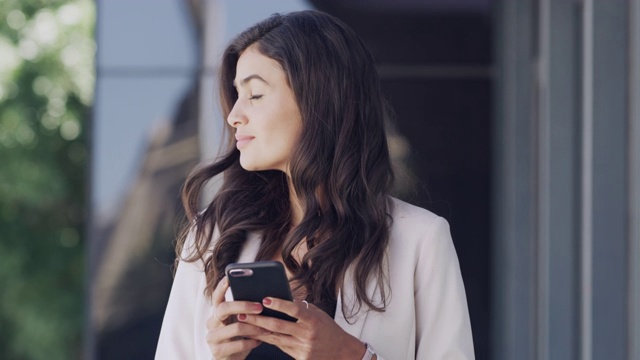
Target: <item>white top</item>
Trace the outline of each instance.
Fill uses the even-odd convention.
[[[393,221],[387,253],[389,274],[390,298],[385,312],[361,311],[347,322],[343,314],[340,293],[337,302],[335,320],[345,331],[367,343],[376,351],[379,359],[474,359],[472,335],[464,287],[461,276],[457,256],[452,241],[447,221],[424,209],[393,199],[392,204]],[[181,359],[208,360],[212,358],[206,339],[206,322],[213,310],[210,301],[204,296],[205,278],[201,262],[190,263],[179,262],[160,335],[156,355],[157,360],[172,360]],[[259,236],[251,234],[237,262],[254,262],[261,240]],[[349,305],[356,298],[350,269],[345,280],[344,296]],[[375,287],[373,281],[368,286],[368,294],[375,299],[379,299],[373,291]]]

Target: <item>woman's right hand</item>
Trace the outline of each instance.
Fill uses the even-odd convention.
[[[259,327],[249,324],[241,322],[235,322],[231,323],[230,320],[233,316],[241,314],[260,314],[263,308],[262,304],[243,301],[225,301],[225,294],[228,288],[228,281],[225,276],[218,284],[213,292],[212,301],[214,310],[214,314],[207,320],[207,328],[208,332],[206,337],[213,359],[218,360],[226,359],[230,360],[245,359],[251,351],[253,349],[258,346],[261,342],[251,338],[254,336],[267,334],[267,331]]]

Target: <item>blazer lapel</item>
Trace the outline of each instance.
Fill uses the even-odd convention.
[[[364,303],[356,314],[352,314],[352,310],[357,309],[357,298],[355,288],[355,282],[353,276],[353,266],[349,266],[345,276],[344,286],[339,290],[338,294],[335,318],[336,323],[344,330],[348,333],[357,338],[361,338],[362,332],[370,311],[369,312]],[[371,298],[375,293],[375,282],[370,280],[367,284],[367,293]],[[348,314],[343,314],[343,299],[345,304],[344,308]],[[376,297],[372,298],[377,301]]]

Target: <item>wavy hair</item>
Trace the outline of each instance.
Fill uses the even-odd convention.
[[[183,261],[204,261],[207,282],[205,292],[209,296],[222,276],[226,265],[237,260],[250,232],[258,232],[263,236],[256,260],[272,259],[280,249],[283,261],[293,275],[291,282],[306,291],[308,301],[319,304],[337,300],[337,290],[343,286],[347,269],[352,265],[357,299],[350,313],[358,312],[364,304],[374,311],[384,311],[387,303],[385,256],[391,223],[389,197],[393,176],[385,130],[385,122],[388,106],[382,94],[373,58],[361,39],[341,21],[327,14],[316,11],[303,11],[284,14],[275,14],[238,35],[228,46],[223,55],[219,79],[221,107],[226,120],[238,96],[233,84],[238,59],[244,50],[255,44],[259,52],[280,64],[292,89],[302,117],[302,128],[299,140],[290,158],[290,179],[281,171],[246,171],[241,167],[231,128],[224,122],[228,136],[228,149],[218,160],[195,170],[188,178],[183,188],[182,199],[190,226],[178,242],[177,251],[180,256],[188,231],[195,231],[195,243]],[[203,211],[199,210],[200,196],[205,185],[217,174],[223,174],[223,183],[214,198]],[[292,227],[289,182],[293,186],[305,213],[298,226]],[[378,303],[367,295],[367,282],[374,280],[383,303]],[[302,240],[306,242],[308,251],[299,262],[291,253]],[[217,240],[212,237],[214,227],[219,232]]]

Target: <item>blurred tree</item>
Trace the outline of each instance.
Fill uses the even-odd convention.
[[[0,359],[72,359],[81,357],[81,339],[83,319],[84,235],[87,159],[85,124],[93,96],[95,44],[93,38],[96,5],[90,0],[1,0],[0,5]]]

